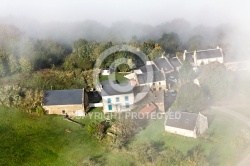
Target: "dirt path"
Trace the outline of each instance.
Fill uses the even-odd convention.
[[[212,108],[224,113],[234,117],[246,124],[249,128],[250,126],[250,118],[248,118],[237,112],[231,109],[219,106],[216,106],[212,107]],[[237,166],[249,166],[250,164],[250,154],[247,154],[243,159],[241,162],[239,162]]]

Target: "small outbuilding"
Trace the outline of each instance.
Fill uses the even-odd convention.
[[[167,116],[165,123],[165,131],[169,132],[170,133],[181,135],[183,136],[196,138],[200,135],[204,133],[208,128],[208,122],[207,117],[206,117],[200,113],[182,112],[177,112],[175,113],[179,115],[177,116]]]

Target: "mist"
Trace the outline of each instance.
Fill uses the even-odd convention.
[[[133,0],[122,1],[108,0],[104,1],[98,0],[94,1],[86,0],[82,1],[76,0],[72,2],[64,0],[44,1],[37,1],[27,0],[21,1],[15,0],[9,1],[5,0],[1,0],[0,13],[0,24],[10,24],[15,26],[28,36],[37,39],[50,39],[59,41],[65,44],[71,45],[73,41],[82,38],[92,41],[101,42],[113,41],[114,42],[127,42],[135,39],[139,41],[156,40],[160,38],[163,33],[168,33],[175,32],[179,35],[182,42],[187,42],[193,35],[201,36],[205,44],[209,45],[217,40],[219,34],[224,34],[224,39],[229,46],[228,53],[231,57],[236,55],[242,58],[249,57],[248,50],[250,43],[249,39],[250,35],[248,29],[250,26],[247,21],[247,17],[250,13],[247,8],[247,3],[243,1],[236,3],[224,1],[218,1],[212,0],[208,2],[206,1],[191,0],[187,2],[183,0],[171,1],[156,0],[156,1],[143,0],[131,1]]]

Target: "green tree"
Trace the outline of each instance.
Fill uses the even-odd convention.
[[[180,50],[181,46],[181,41],[177,33],[171,32],[173,33],[167,33],[163,34],[161,38],[159,39],[159,43],[162,48],[167,52],[165,53],[169,53],[172,54]]]
[[[181,84],[182,85],[188,82],[191,82],[193,79],[194,73],[193,68],[189,62],[184,61],[182,67],[181,65],[181,69],[179,71],[179,80]]]
[[[200,85],[207,88],[210,92],[211,96],[216,100],[221,99],[229,95],[232,88],[233,82],[233,77],[234,79],[233,73],[226,69],[225,65],[218,62],[212,62],[208,64],[203,66],[201,70],[201,73],[198,78],[200,82]]]
[[[204,109],[205,107],[205,98],[203,94],[203,90],[197,85],[193,83],[187,83],[180,87],[174,106],[172,107],[178,110],[186,110],[192,112],[198,112]]]
[[[29,57],[25,56],[21,56],[19,59],[19,61],[20,67],[22,72],[28,72],[28,73],[32,71],[33,71],[33,66],[31,62],[31,59]]]
[[[201,145],[198,145],[196,146],[190,150],[188,152],[187,156],[196,163],[196,166],[208,166],[209,164],[206,158],[205,151]]]
[[[167,165],[170,166],[174,166],[179,165],[182,160],[183,160],[184,156],[180,151],[173,147],[168,147],[166,148],[162,151],[157,159],[156,165],[163,166]]]
[[[187,45],[188,50],[192,51],[201,49],[203,48],[203,44],[202,41],[204,40],[202,36],[198,35],[194,35],[196,36],[193,36],[188,40]]]

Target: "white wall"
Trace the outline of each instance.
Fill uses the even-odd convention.
[[[103,103],[103,109],[104,113],[111,112],[128,111],[130,111],[133,107],[134,101],[134,97],[133,93],[128,93],[130,94],[124,94],[108,96],[104,96],[102,97]],[[125,96],[128,96],[129,100],[127,101],[125,100]],[[109,105],[111,104],[112,106],[112,110],[109,110]],[[111,100],[111,103],[108,103],[108,98],[112,99]],[[119,97],[119,102],[116,101],[116,98]],[[129,108],[126,108],[126,104],[129,104]]]
[[[181,135],[183,136],[196,138],[197,136],[196,137],[196,133],[195,129],[194,131],[182,129],[168,126],[165,125],[165,131],[169,132],[170,133]]]
[[[216,58],[202,59],[198,59],[197,58],[196,63],[199,67],[203,61],[204,64],[208,64],[208,63],[217,61],[221,63],[223,63],[223,57],[218,57],[220,58]]]

